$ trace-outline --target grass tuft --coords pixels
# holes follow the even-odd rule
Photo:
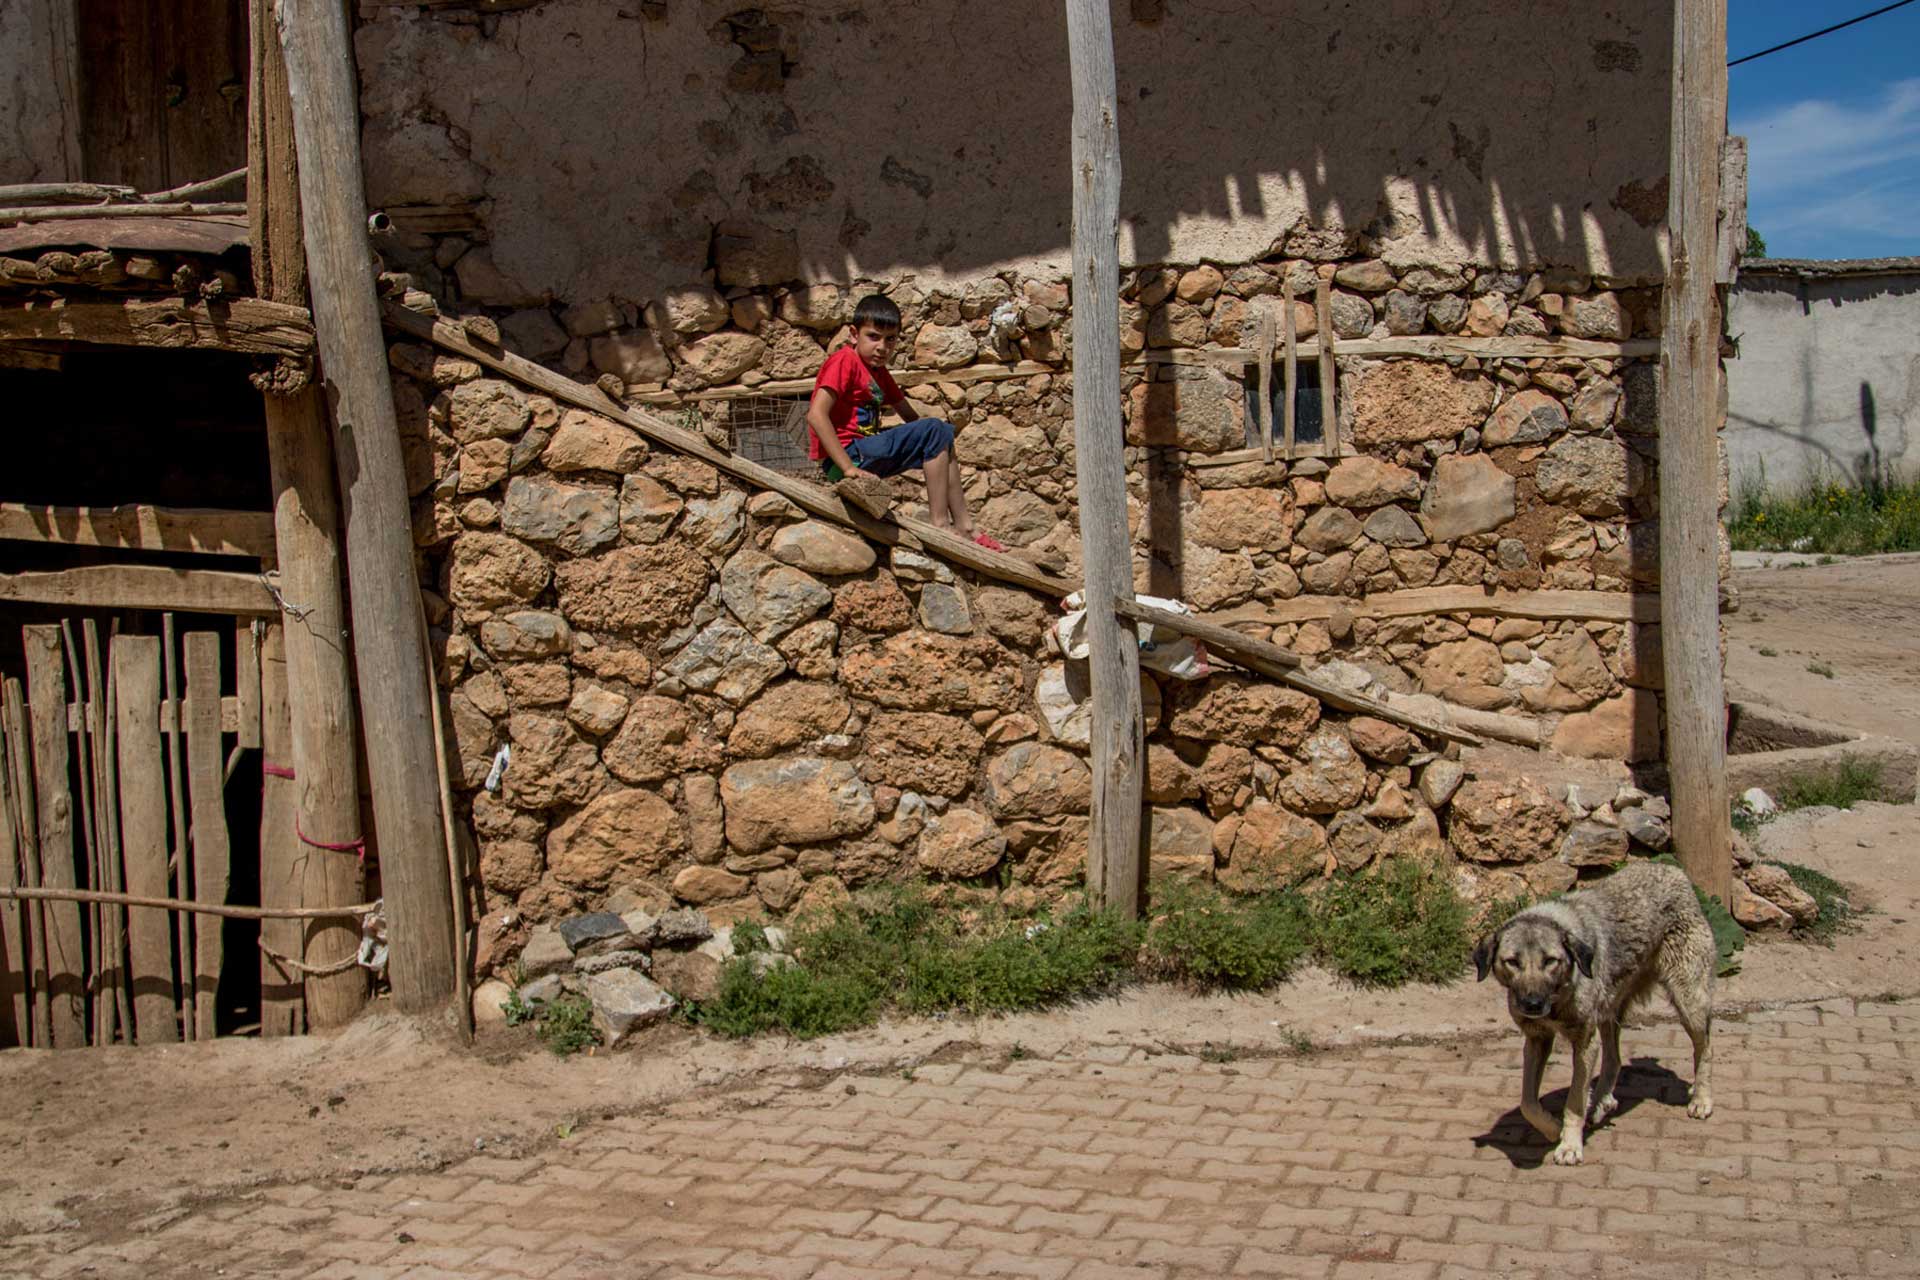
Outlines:
[[[1776,864],[1785,871],[1796,886],[1813,898],[1818,908],[1817,919],[1797,929],[1798,935],[1831,947],[1839,935],[1857,931],[1860,927],[1857,917],[1863,912],[1852,904],[1847,887],[1825,874],[1804,865],[1783,862]]]
[[[1364,986],[1392,986],[1414,981],[1446,982],[1460,976],[1472,947],[1468,931],[1470,911],[1446,876],[1412,860],[1390,862],[1378,875],[1336,880],[1329,886],[1315,921],[1315,955],[1326,967]]]
[[[1848,757],[1843,759],[1837,768],[1823,773],[1803,775],[1792,779],[1783,787],[1777,801],[1782,811],[1819,806],[1847,809],[1862,801],[1872,799],[1880,793],[1882,770],[1880,763]]]
[[[1284,980],[1311,948],[1313,937],[1304,900],[1297,893],[1278,893],[1250,898],[1227,897],[1214,888],[1185,881],[1170,881],[1158,894],[1143,953],[1143,968],[1148,974],[1209,989],[1257,990]]]
[[[1865,483],[1816,482],[1792,493],[1758,489],[1743,493],[1734,506],[1728,529],[1732,547],[1744,550],[1784,550],[1833,554],[1863,554],[1920,549],[1920,478],[1899,480],[1884,472]]]
[[[592,1003],[584,996],[568,993],[559,996],[538,1009],[536,1035],[555,1056],[565,1057],[600,1043],[602,1037],[593,1022]]]

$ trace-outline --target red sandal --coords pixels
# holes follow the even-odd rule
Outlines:
[[[975,533],[973,540],[976,544],[990,551],[997,552],[1005,552],[1006,547],[990,535],[985,533]]]

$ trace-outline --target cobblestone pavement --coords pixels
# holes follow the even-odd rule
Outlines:
[[[1818,1277],[1920,1274],[1920,1005],[1834,1001],[1722,1020],[1716,1029],[1716,1114],[1704,1124],[1684,1117],[1685,1039],[1669,1023],[1628,1031],[1622,1114],[1590,1138],[1584,1167],[1549,1167],[1517,1113],[1518,1037],[1216,1060],[1118,1047],[1051,1059],[926,1064],[907,1074],[796,1079],[680,1101],[648,1114],[596,1119],[521,1159],[479,1155],[436,1172],[278,1186],[137,1221],[85,1219],[80,1230],[13,1240],[0,1250],[4,1276],[567,1277],[1157,1277],[1272,1276],[1428,1280],[1457,1276]],[[1561,1051],[1547,1077],[1558,1106],[1568,1058]]]

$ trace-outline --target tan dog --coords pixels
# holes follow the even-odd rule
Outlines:
[[[1636,861],[1591,888],[1519,912],[1478,944],[1473,955],[1480,981],[1492,972],[1507,989],[1509,1012],[1526,1038],[1521,1101],[1522,1114],[1550,1141],[1559,1140],[1549,1157],[1559,1165],[1581,1164],[1594,1036],[1600,1036],[1602,1055],[1592,1123],[1598,1125],[1618,1107],[1614,1089],[1621,1066],[1620,1022],[1631,1006],[1648,998],[1655,983],[1664,989],[1694,1045],[1694,1078],[1686,1113],[1697,1120],[1710,1116],[1710,1037],[1716,946],[1686,873],[1663,864]],[[1573,1052],[1573,1075],[1561,1123],[1555,1121],[1539,1101],[1540,1086],[1556,1033],[1566,1038]]]

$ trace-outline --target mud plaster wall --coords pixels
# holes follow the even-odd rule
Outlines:
[[[484,249],[460,273],[471,297],[497,303],[655,298],[663,288],[703,276],[721,225],[751,219],[788,236],[794,279],[915,276],[927,284],[1007,271],[1060,279],[1068,255],[1068,80],[1060,15],[1022,5],[800,3],[760,9],[683,2],[619,5],[557,0],[504,15],[367,5],[357,35],[369,200],[377,207],[460,206]],[[1123,157],[1122,262],[1248,261],[1300,230],[1365,235],[1396,264],[1564,265],[1625,280],[1657,278],[1665,203],[1670,6],[1649,1],[1528,11],[1494,1],[1307,6],[1284,22],[1235,4],[1192,0],[1144,23],[1117,9],[1115,34]]]
[[[1905,270],[1803,277],[1792,270],[1744,267],[1729,299],[1728,332],[1739,336],[1739,356],[1727,364],[1729,422],[1727,442],[1735,491],[1795,489],[1811,481],[1830,480],[1853,486],[1889,472],[1907,478],[1920,471],[1920,358],[1912,336],[1920,330],[1920,260],[1909,260]]]

